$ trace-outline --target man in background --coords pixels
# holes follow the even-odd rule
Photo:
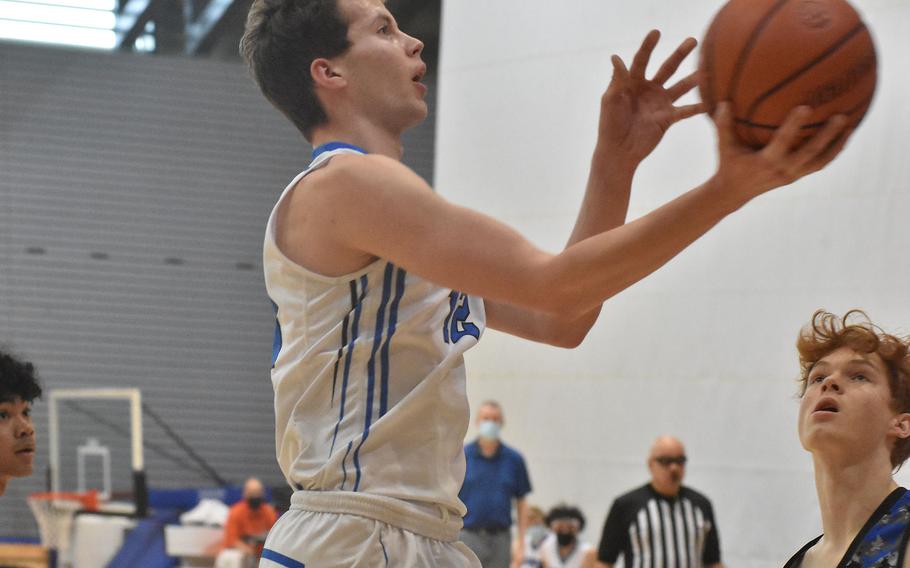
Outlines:
[[[685,448],[679,439],[663,435],[652,444],[647,463],[652,477],[650,482],[617,498],[612,506],[605,524],[598,552],[598,568],[612,568],[619,556],[623,556],[625,566],[637,566],[648,565],[660,568],[674,568],[703,565],[707,568],[722,568],[718,532],[711,503],[704,495],[682,484],[687,460]]]
[[[461,539],[478,557],[484,568],[507,568],[511,565],[520,564],[524,549],[520,544],[514,547],[517,558],[511,559],[511,541],[512,507],[514,501],[518,523],[516,543],[524,543],[527,518],[525,497],[532,490],[524,459],[521,454],[501,441],[500,434],[503,423],[503,410],[497,401],[485,401],[479,408],[475,419],[479,434],[478,439],[465,446],[466,470],[465,479],[459,495],[467,508]]]
[[[32,401],[41,396],[42,391],[34,373],[34,368],[31,363],[20,361],[8,354],[0,351],[0,497],[4,494],[8,481],[15,477],[25,477],[32,474],[36,447],[34,426],[31,414]]]
[[[244,568],[255,565],[261,554],[265,538],[278,517],[277,511],[265,501],[264,487],[259,479],[251,477],[245,482],[241,499],[230,508],[225,526],[224,549],[219,555],[215,565],[219,568]]]

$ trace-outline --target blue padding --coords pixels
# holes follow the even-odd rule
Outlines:
[[[170,510],[156,510],[151,517],[141,520],[134,529],[128,533],[121,548],[107,566],[107,568],[172,568],[178,565],[178,559],[168,556],[165,551],[164,525],[178,523],[180,510],[172,509]]]
[[[40,540],[38,538],[28,537],[0,537],[0,543],[9,544],[40,544]]]
[[[156,509],[180,509],[187,510],[191,509],[197,505],[199,501],[199,493],[198,489],[149,489],[148,495],[150,507]]]

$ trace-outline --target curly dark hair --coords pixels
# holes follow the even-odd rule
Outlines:
[[[263,94],[278,109],[310,140],[313,128],[326,122],[327,116],[316,94],[310,71],[311,62],[318,58],[330,58],[343,54],[351,45],[347,37],[348,25],[340,12],[336,0],[255,0],[249,11],[240,50]]]
[[[35,375],[34,366],[29,362],[21,361],[7,353],[0,351],[0,402],[12,402],[18,399],[27,402],[31,402],[42,395],[42,389]]]
[[[860,353],[878,354],[887,369],[893,410],[900,413],[910,412],[910,337],[901,337],[886,333],[872,322],[865,312],[854,308],[841,317],[823,310],[817,310],[813,315],[810,323],[801,330],[796,345],[799,353],[801,370],[800,395],[805,394],[809,374],[813,366],[825,356],[842,347],[848,347]],[[892,467],[897,468],[910,456],[910,438],[897,440],[890,456]]]
[[[545,521],[548,526],[557,520],[568,519],[574,519],[580,522],[579,532],[584,529],[586,521],[582,512],[576,507],[565,504],[559,504],[550,509],[547,515]]]

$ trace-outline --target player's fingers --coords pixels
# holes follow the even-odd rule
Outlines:
[[[676,107],[674,108],[673,117],[673,121],[676,122],[706,112],[707,106],[704,102]]]
[[[788,155],[798,139],[802,127],[808,119],[811,114],[811,108],[807,106],[799,106],[790,111],[783,123],[777,129],[774,133],[768,145],[764,148],[763,152],[768,159],[775,161],[782,159]]]
[[[725,148],[732,144],[736,145],[734,130],[732,111],[732,105],[727,101],[723,101],[718,104],[713,117],[718,134],[718,143],[721,148]]]
[[[695,38],[689,37],[684,40],[680,45],[662,65],[651,80],[662,85],[674,75],[682,62],[694,49],[698,43]]]
[[[625,65],[624,61],[619,56],[615,54],[611,56],[611,62],[613,66],[613,77],[623,79],[629,77],[629,72]]]
[[[676,83],[667,90],[667,93],[671,99],[674,102],[697,86],[699,81],[699,73],[696,71]]]
[[[800,168],[808,164],[812,164],[817,161],[820,157],[826,155],[828,150],[834,145],[836,145],[838,137],[844,132],[847,126],[847,118],[842,115],[837,115],[828,120],[826,124],[811,138],[802,145],[799,149],[794,152],[793,158],[795,167]]]
[[[634,56],[630,70],[631,76],[635,79],[644,79],[644,74],[654,48],[658,43],[661,33],[657,30],[651,30],[644,39],[638,51]]]
[[[828,146],[822,153],[818,155],[808,168],[809,172],[819,171],[838,156],[845,146],[848,140],[856,127],[849,127],[840,131],[838,137],[832,142]]]

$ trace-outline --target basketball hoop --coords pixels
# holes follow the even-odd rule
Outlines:
[[[66,492],[53,492],[31,493],[28,498],[28,503],[38,525],[42,546],[48,549],[50,553],[51,566],[57,566],[57,558],[65,558],[70,545],[73,519],[79,510],[98,511],[98,493],[96,489],[82,493]]]

